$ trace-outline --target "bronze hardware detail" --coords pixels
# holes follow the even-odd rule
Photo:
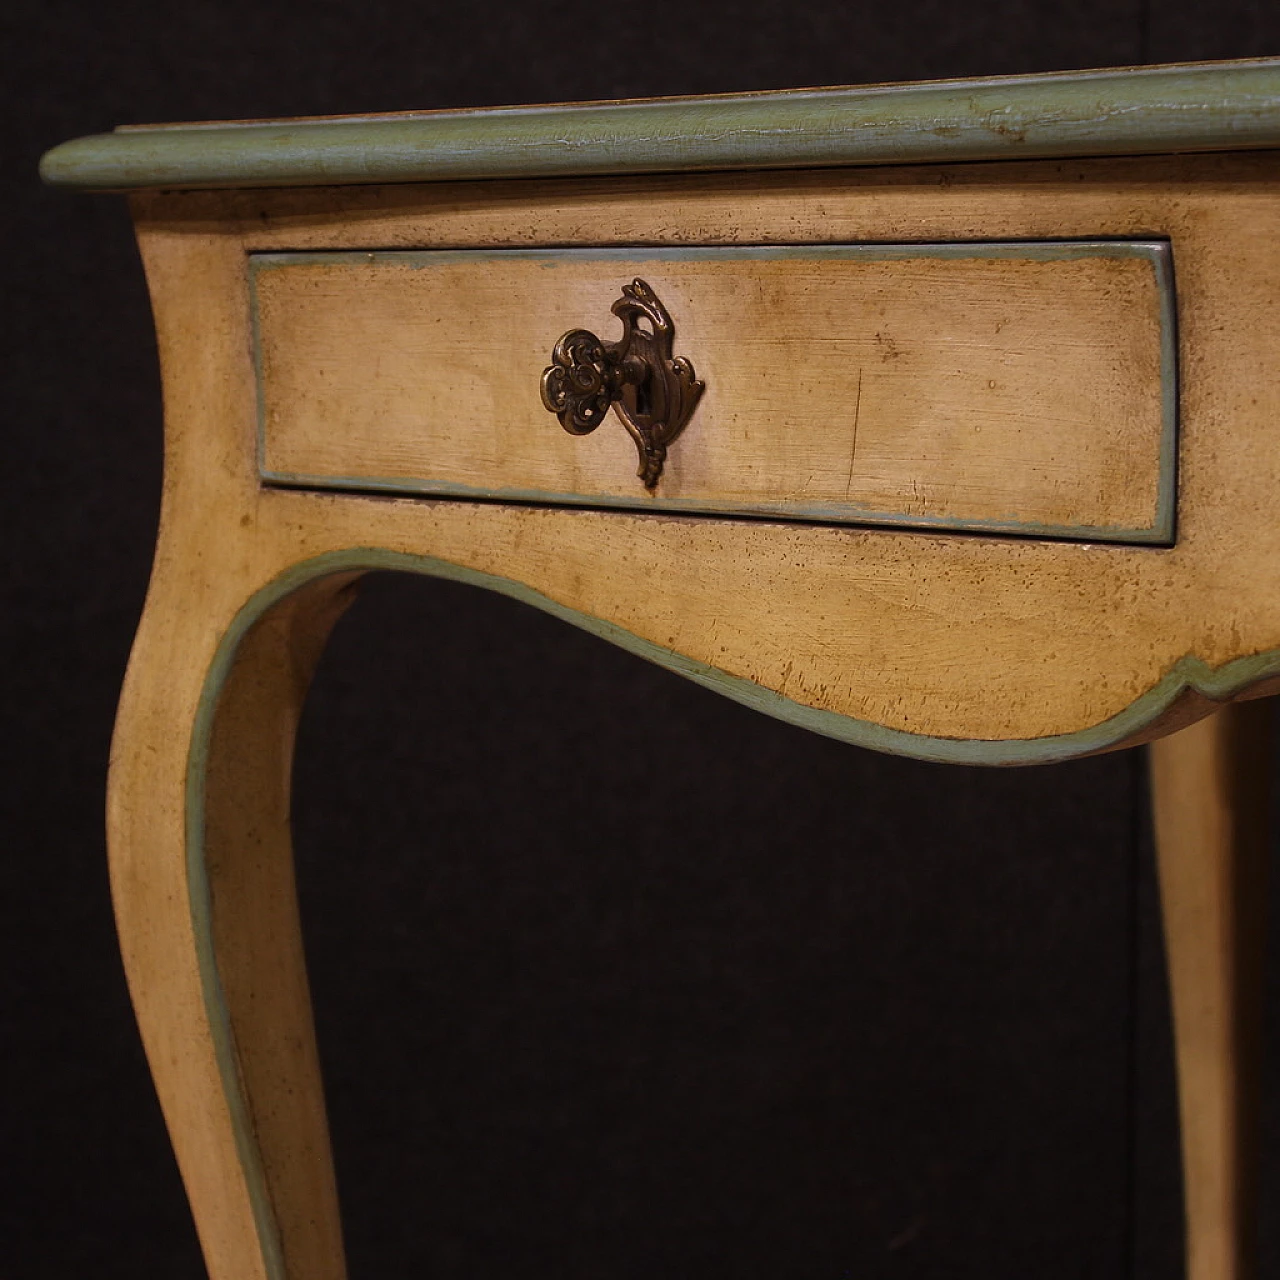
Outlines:
[[[544,407],[556,414],[565,430],[573,435],[588,435],[604,420],[611,405],[638,448],[640,464],[637,473],[648,490],[656,489],[669,445],[685,427],[704,389],[687,357],[672,358],[674,325],[666,309],[648,284],[635,278],[610,309],[623,322],[622,340],[608,344],[586,329],[570,330],[553,346],[552,363],[541,376],[541,394]]]

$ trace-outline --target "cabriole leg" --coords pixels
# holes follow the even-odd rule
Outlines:
[[[108,816],[112,887],[122,952],[147,1055],[191,1204],[211,1280],[342,1280],[344,1267],[338,1212],[294,887],[289,825],[290,776],[296,724],[314,664],[349,595],[349,577],[317,582],[284,599],[246,631],[235,648],[216,645],[231,619],[159,583],[154,587],[131,660],[113,744]]]
[[[1271,708],[1267,699],[1234,704],[1151,747],[1155,834],[1172,1000],[1181,1122],[1189,1280],[1253,1280],[1256,1229],[1258,1100]]]

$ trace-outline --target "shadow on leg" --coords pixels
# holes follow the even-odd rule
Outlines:
[[[1152,789],[1161,897],[1172,1000],[1180,1107],[1189,1280],[1253,1280],[1256,1249],[1258,1088],[1265,913],[1271,708],[1267,699],[1234,704],[1151,746]]]

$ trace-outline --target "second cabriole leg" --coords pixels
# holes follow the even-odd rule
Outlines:
[[[1150,747],[1156,845],[1173,1014],[1182,1139],[1188,1280],[1254,1280],[1256,1247],[1258,1090],[1266,881],[1271,707],[1268,699],[1233,704]]]

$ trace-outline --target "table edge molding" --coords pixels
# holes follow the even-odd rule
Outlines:
[[[1280,58],[944,81],[715,96],[266,121],[137,126],[67,141],[44,154],[40,176],[51,186],[109,191],[148,188],[239,188],[369,184],[747,169],[778,169],[1280,148]]]

